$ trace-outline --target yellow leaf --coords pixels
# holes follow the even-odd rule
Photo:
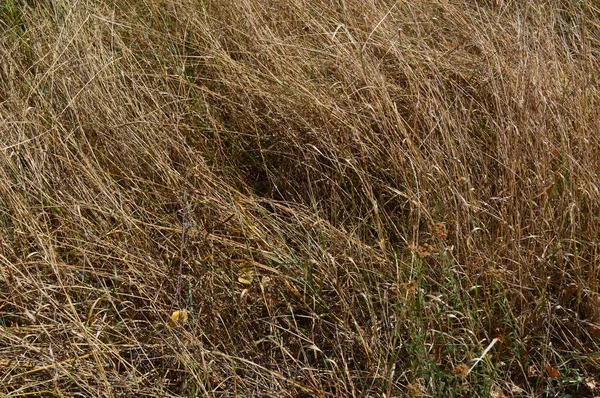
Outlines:
[[[182,310],[174,311],[171,316],[169,320],[169,326],[174,327],[176,326],[185,324],[188,320],[188,315],[189,315],[188,311],[184,309],[185,310]]]
[[[252,284],[254,277],[254,268],[251,266],[244,266],[246,267],[241,267],[238,276],[238,282],[242,284],[243,285],[248,286]]]

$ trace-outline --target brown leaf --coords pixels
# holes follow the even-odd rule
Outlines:
[[[596,338],[600,337],[600,327],[596,325],[588,325],[587,328],[588,332],[592,337],[596,337]]]
[[[468,376],[469,372],[469,367],[465,364],[461,364],[457,366],[452,370],[452,374],[461,378],[461,379],[465,379]]]
[[[555,368],[547,364],[546,363],[545,368],[544,368],[549,378],[557,378],[560,376],[560,372]]]

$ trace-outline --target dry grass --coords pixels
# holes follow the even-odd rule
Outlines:
[[[597,1],[550,1],[218,0],[50,1],[4,0],[0,2],[0,396],[252,396],[256,397],[577,396],[600,396],[600,301],[599,289],[600,173],[600,6]],[[172,311],[189,310],[189,321],[168,325]]]

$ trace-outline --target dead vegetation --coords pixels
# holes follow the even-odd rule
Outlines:
[[[6,0],[0,3],[0,394],[4,396],[184,396],[327,397],[480,396],[598,396],[600,318],[598,237],[600,232],[599,5],[590,1],[484,1],[158,0],[123,2]]]

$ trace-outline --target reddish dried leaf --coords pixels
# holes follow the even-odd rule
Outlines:
[[[555,368],[547,364],[545,367],[545,370],[547,374],[550,378],[557,378],[560,376],[560,372]]]
[[[465,364],[460,364],[453,369],[452,373],[457,376],[461,378],[461,379],[465,379],[468,375],[469,373],[469,369],[467,365]]]
[[[600,337],[600,327],[595,325],[588,325],[587,329],[589,334],[593,337],[597,337],[596,338]]]

